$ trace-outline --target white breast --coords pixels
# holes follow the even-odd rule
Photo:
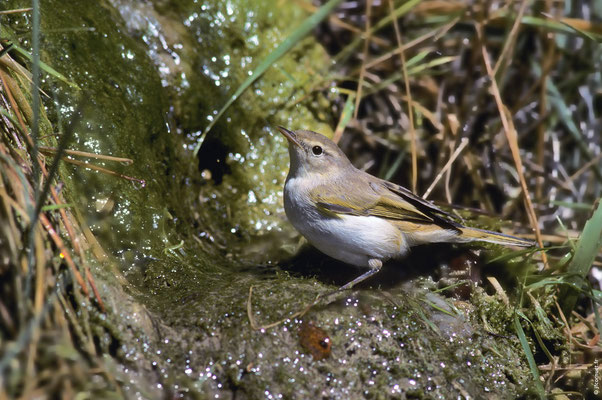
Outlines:
[[[382,218],[367,216],[342,215],[340,218],[327,216],[320,212],[309,201],[309,196],[303,193],[303,188],[299,187],[299,179],[289,178],[285,186],[284,197],[285,210],[289,220],[298,231],[313,245],[324,253],[336,259],[353,265],[369,267],[368,261],[375,258],[381,260],[404,255],[408,248],[401,231]]]

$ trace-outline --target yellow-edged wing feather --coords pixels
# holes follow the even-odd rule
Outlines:
[[[407,189],[389,182],[370,177],[370,179],[355,181],[353,186],[339,182],[337,185],[319,186],[310,191],[310,197],[319,210],[331,216],[342,214],[364,216],[375,216],[391,220],[410,221],[417,223],[438,225],[447,229],[458,230],[458,224],[447,218],[447,214],[430,203],[413,194]],[[339,188],[336,192],[332,190],[333,186]]]

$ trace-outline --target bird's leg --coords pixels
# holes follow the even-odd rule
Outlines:
[[[335,290],[330,292],[323,296],[318,295],[318,296],[312,305],[318,304],[319,300],[341,292],[345,290],[350,289],[357,284],[365,280],[379,272],[383,264],[381,260],[377,259],[369,259],[369,270],[360,276],[348,283]]]
[[[383,264],[381,260],[377,259],[369,259],[369,270],[360,276],[356,278],[350,282],[339,288],[337,291],[341,291],[350,289],[357,284],[365,280],[379,272]]]

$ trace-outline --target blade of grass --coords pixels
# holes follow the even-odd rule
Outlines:
[[[518,314],[515,314],[514,319],[514,326],[515,330],[528,362],[530,370],[534,380],[536,390],[539,397],[542,400],[546,398],[542,382],[541,382],[539,373],[536,362],[530,347],[523,329],[518,318]]]
[[[396,48],[390,51],[385,54],[374,59],[366,63],[366,68],[371,68],[391,58],[396,55],[401,51],[406,51],[417,46],[422,43],[428,39],[435,37],[439,34],[443,32],[448,30],[447,27],[441,27],[418,37],[407,43],[401,48]],[[419,55],[412,57],[412,59],[408,60],[408,68],[410,65],[410,61],[418,57],[420,54]],[[424,51],[427,55],[430,51]]]
[[[432,308],[440,312],[448,315],[453,317],[457,317],[457,314],[455,314],[452,312],[432,302],[425,299],[422,299],[423,302]]]
[[[397,171],[399,168],[406,154],[404,151],[400,151],[394,161],[391,165],[387,170],[384,176],[385,181],[386,180],[390,180]]]
[[[582,20],[568,18],[564,18],[558,21],[534,16],[526,15],[521,20],[521,25],[528,27],[535,27],[543,29],[546,31],[574,35],[581,35],[586,38],[598,41],[602,40],[602,35],[598,33],[599,25],[584,26],[581,28],[575,28]],[[452,14],[432,15],[427,16],[423,20],[424,25],[436,25],[450,21],[450,19],[463,14],[459,13],[450,13]],[[497,16],[489,20],[489,25],[496,26],[500,26],[508,21],[515,21],[518,15],[512,11],[507,13],[501,13]],[[464,18],[460,20],[460,24],[465,25],[470,23],[469,19]]]
[[[437,293],[452,289],[463,285],[470,285],[472,282],[465,280],[463,280],[447,286],[433,290],[432,291],[433,293]]]
[[[523,0],[520,7],[517,18],[514,22],[510,31],[504,41],[504,45],[501,53],[498,58],[496,63],[493,69],[493,76],[499,77],[503,73],[497,73],[503,70],[510,63],[511,59],[508,55],[512,52],[518,36],[518,31],[520,26],[520,22],[525,12],[526,8],[529,3],[527,0]]]
[[[462,138],[460,143],[441,170],[437,175],[429,187],[425,192],[422,197],[425,199],[427,199],[433,189],[441,178],[447,171],[451,166],[455,160],[460,154],[462,151],[469,143],[468,138]]]
[[[417,64],[421,61],[429,54],[433,51],[430,50],[424,50],[409,59],[406,63],[406,67],[408,68],[412,67]],[[404,49],[398,47],[397,51],[400,51]]]
[[[105,174],[118,177],[129,181],[139,183],[142,187],[146,187],[146,181],[142,179],[137,178],[122,174],[99,166],[91,163],[85,162],[70,158],[64,157],[61,159],[65,162],[76,165],[93,170],[98,171]]]
[[[573,251],[573,253],[576,251],[575,240],[571,238],[569,232],[567,228],[560,218],[561,217],[557,216],[556,219],[561,229],[564,233],[567,241]],[[569,252],[562,258],[566,258],[568,256],[569,260],[570,258],[571,260],[572,256]]]
[[[43,206],[41,210],[44,212],[58,210],[58,209],[67,208],[71,208],[75,205],[71,203],[65,203],[63,204],[55,204],[47,205]]]
[[[580,166],[579,170],[572,174],[568,179],[569,183],[573,181],[584,172],[590,168],[595,164],[599,163],[602,159],[602,153],[601,153],[596,156],[596,157],[589,161],[581,167]]]
[[[452,62],[457,59],[457,56],[448,56],[444,57],[441,57],[422,64],[420,64],[408,69],[408,76],[416,75],[420,74],[420,73],[437,66]]]
[[[418,315],[425,325],[438,335],[441,335],[441,332],[435,323],[428,319],[427,315],[424,313],[423,309],[424,309],[422,305],[416,300],[411,300],[410,303],[412,308]]]
[[[533,16],[524,16],[521,23],[528,26],[532,26],[546,29],[547,30],[561,33],[574,34],[577,33],[572,29],[564,25],[559,22],[551,20]],[[504,18],[512,18],[516,16],[509,15]]]
[[[39,68],[55,78],[62,81],[71,87],[75,89],[80,89],[77,85],[64,76],[64,75],[57,71],[49,65],[38,59]],[[34,61],[34,56],[24,49],[13,42],[12,45],[14,50],[26,58],[33,63]]]
[[[602,246],[602,208],[599,201],[594,206],[592,217],[586,223],[577,244],[577,248],[574,256],[566,272],[574,275],[567,280],[578,285],[582,284],[589,272],[594,260]],[[559,298],[563,311],[565,315],[570,315],[576,304],[579,294],[579,292],[571,288],[563,288],[560,293]]]
[[[347,126],[353,114],[354,106],[354,94],[348,94],[345,104],[338,123],[333,136],[333,142],[338,143],[346,126]]]
[[[545,354],[549,361],[551,365],[555,365],[555,358],[547,347],[542,339],[540,334],[531,320],[530,320],[519,310],[517,310],[517,314],[519,315],[528,322],[540,347]],[[538,309],[542,314],[543,312],[542,319],[538,317],[545,326],[546,322],[551,328],[551,323],[545,314],[545,311],[543,311],[535,298],[530,295],[530,297],[535,303],[536,313]]]
[[[487,261],[488,264],[497,263],[507,263],[512,260],[516,258],[525,256],[528,257],[532,256],[535,253],[539,251],[548,251],[553,247],[547,247],[546,249],[528,248],[527,249],[515,250],[506,252]],[[556,246],[559,248],[565,248],[560,246]]]
[[[319,8],[317,12],[306,19],[275,49],[265,58],[259,64],[252,72],[252,74],[239,86],[235,92],[222,107],[217,114],[205,129],[201,135],[192,153],[196,156],[202,145],[205,138],[208,133],[224,113],[245,90],[261,76],[274,63],[284,55],[291,49],[313,29],[319,23],[330,14],[330,12],[343,0],[331,0]]]
[[[0,51],[0,59],[5,54],[11,50],[14,46],[14,44],[10,43]]]
[[[568,208],[578,210],[591,210],[592,206],[591,204],[583,203],[578,203],[555,200],[550,203],[550,204],[554,205]]]
[[[539,281],[531,284],[525,285],[525,288],[528,288],[530,290],[534,290],[543,287],[556,285],[557,286],[569,287],[571,289],[584,294],[586,293],[580,286],[574,283],[567,282],[567,278],[563,276],[563,277],[556,279],[553,278],[545,279]]]
[[[568,27],[573,30],[580,35],[588,39],[598,43],[602,41],[602,36],[593,32],[588,32],[582,28],[589,27],[592,31],[599,27],[599,25],[592,25],[592,22],[580,19],[568,18],[563,18],[559,20],[556,20],[553,15],[546,13],[541,13],[551,20],[552,20]]]

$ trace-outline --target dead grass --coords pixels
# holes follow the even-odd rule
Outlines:
[[[97,390],[120,393],[119,387],[101,362],[90,326],[90,310],[105,311],[104,304],[98,292],[88,265],[86,249],[91,247],[84,235],[82,229],[55,185],[58,162],[63,156],[70,132],[79,121],[72,121],[58,142],[52,134],[44,140],[59,147],[42,147],[36,158],[31,157],[34,140],[31,135],[31,125],[34,113],[28,99],[39,94],[30,92],[31,75],[6,52],[0,60],[0,172],[0,245],[2,249],[0,264],[0,374],[0,399],[43,396],[71,398],[83,390]],[[42,131],[53,131],[42,112],[38,120]],[[33,164],[38,166],[41,178],[36,191]],[[98,376],[98,381],[92,386],[92,378]]]

